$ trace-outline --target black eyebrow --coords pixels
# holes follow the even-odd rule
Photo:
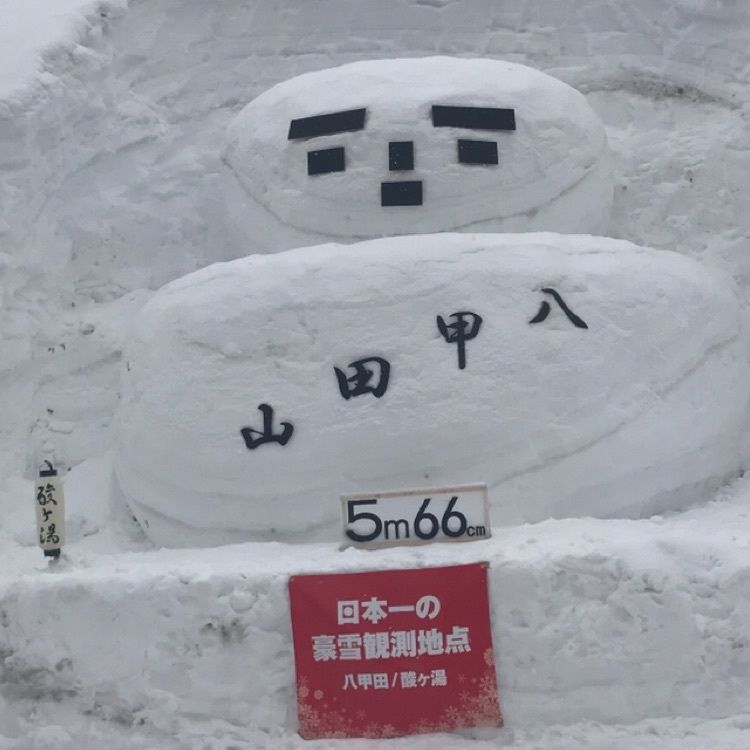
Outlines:
[[[349,110],[291,120],[287,139],[292,140],[330,135],[343,132],[360,130],[364,129],[365,124],[366,108]]]
[[[516,130],[515,115],[515,110],[510,108],[472,107],[462,106],[432,105],[432,121],[434,127],[454,127],[485,130]]]

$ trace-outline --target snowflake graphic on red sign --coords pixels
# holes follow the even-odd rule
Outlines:
[[[487,587],[487,562],[445,567],[338,574],[293,576],[289,584],[297,682],[299,731],[303,738],[390,737],[426,732],[443,732],[465,727],[502,725],[493,653]]]

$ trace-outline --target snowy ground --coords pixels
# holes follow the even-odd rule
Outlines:
[[[106,462],[91,462],[69,476],[72,540],[67,559],[53,575],[32,543],[30,485],[19,478],[44,454],[71,466],[106,449],[119,391],[120,352],[130,316],[159,285],[195,268],[244,254],[241,242],[225,231],[219,188],[227,173],[221,158],[224,128],[248,100],[265,88],[296,73],[361,58],[435,53],[503,57],[539,67],[581,88],[605,123],[616,160],[614,236],[720,263],[747,288],[750,226],[750,115],[747,7],[704,0],[613,3],[552,0],[518,4],[409,0],[355,4],[326,0],[313,6],[296,2],[170,0],[126,1],[0,0],[0,407],[4,416],[0,428],[0,559],[0,746],[1,750],[132,748],[375,748],[374,742],[304,742],[295,735],[289,664],[249,676],[229,702],[248,706],[245,721],[180,704],[174,653],[155,644],[162,681],[147,672],[124,689],[102,682],[112,641],[104,628],[76,641],[75,623],[102,622],[113,600],[100,597],[86,614],[76,614],[82,594],[107,591],[106,581],[130,580],[114,592],[133,623],[184,645],[193,634],[177,621],[152,624],[145,605],[166,580],[222,568],[221,584],[243,593],[238,568],[264,570],[266,549],[250,545],[226,548],[216,558],[152,550],[122,509],[107,505]],[[395,747],[552,749],[729,750],[750,746],[746,628],[749,572],[748,484],[742,479],[710,505],[674,517],[645,521],[559,521],[498,532],[490,547],[498,576],[493,589],[501,690],[508,727],[500,732],[389,741]],[[614,674],[590,677],[590,691],[558,694],[532,679],[552,672],[509,660],[518,637],[509,605],[523,588],[503,585],[504,575],[524,570],[533,577],[522,608],[550,602],[552,609],[536,618],[531,643],[560,644],[593,633],[595,644],[657,644],[659,617],[677,628],[666,632],[661,663],[632,662],[667,674],[659,688],[635,677],[608,709]],[[660,615],[642,619],[642,594],[630,584],[649,566],[672,597]],[[277,548],[273,562],[279,580],[312,564],[300,550]],[[242,701],[242,694],[264,689],[269,675],[278,675],[279,701]],[[283,599],[250,614],[287,629]],[[201,684],[218,679],[211,670],[227,656],[214,647]],[[621,598],[591,596],[595,573]],[[57,652],[77,649],[80,661],[70,670]],[[61,622],[45,606],[44,592],[60,602]],[[533,722],[535,701],[546,704],[546,725]],[[318,549],[326,565],[336,565],[338,551]],[[449,554],[434,546],[424,559],[444,561]],[[516,677],[533,680],[526,696],[517,690]],[[565,678],[587,680],[586,671],[561,670]],[[580,625],[594,605],[595,630]],[[402,552],[378,557],[378,563],[396,564]],[[638,696],[656,706],[646,714]],[[83,674],[78,663],[103,671]]]
[[[127,750],[255,750],[373,750],[385,745],[396,750],[429,750],[437,745],[443,750],[649,750],[746,750],[750,731],[750,714],[720,720],[656,719],[625,726],[617,726],[588,723],[569,726],[552,726],[537,730],[520,731],[508,728],[489,735],[476,732],[448,735],[427,735],[378,742],[349,740],[307,741],[288,733],[269,734],[219,721],[205,722],[184,720],[179,727],[161,731],[150,728],[124,726],[115,722],[79,715],[64,704],[40,704],[36,701],[27,701],[13,722],[25,733],[22,741],[0,739],[1,750],[58,750],[62,748],[80,750],[99,750],[106,747]]]
[[[0,645],[5,661],[0,733],[9,748],[92,747],[239,748],[303,747],[295,732],[292,650],[285,591],[288,572],[398,567],[489,560],[494,639],[506,728],[441,738],[441,747],[473,747],[550,748],[745,748],[750,658],[747,636],[750,595],[750,485],[743,478],[705,507],[643,521],[576,519],[494,530],[493,540],[467,545],[433,545],[420,550],[340,551],[335,544],[293,545],[254,543],[204,550],[151,550],[128,516],[112,512],[96,494],[109,467],[103,461],[84,465],[68,476],[72,536],[64,559],[50,567],[41,557],[22,514],[13,509],[29,487],[14,481],[2,494],[4,566],[0,579],[2,622]],[[374,741],[320,742],[315,747],[375,747]],[[396,746],[427,747],[429,737],[395,741]]]

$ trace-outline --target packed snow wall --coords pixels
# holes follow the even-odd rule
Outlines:
[[[14,471],[34,465],[42,453],[71,466],[108,443],[110,419],[119,397],[120,345],[129,316],[159,285],[211,262],[245,255],[246,249],[226,232],[220,187],[229,174],[222,158],[227,123],[258,93],[289,76],[354,60],[439,54],[508,59],[538,67],[582,89],[606,125],[615,156],[617,186],[611,235],[722,262],[744,281],[750,207],[743,186],[750,162],[745,85],[750,77],[745,49],[750,10],[745,4],[712,1],[592,3],[564,0],[511,4],[492,1],[390,0],[379,2],[268,0],[245,2],[174,0],[115,2],[85,3],[60,30],[60,44],[40,50],[40,73],[34,74],[32,56],[17,80],[3,80],[0,120],[0,289],[2,300],[0,380],[0,469]]]
[[[358,59],[445,54],[518,60],[550,72],[582,89],[606,126],[615,157],[617,187],[611,235],[721,263],[745,282],[749,210],[746,186],[749,162],[746,53],[748,11],[739,3],[630,3],[588,8],[581,2],[368,2],[134,2],[123,16],[124,1],[82,4],[94,10],[76,18],[64,45],[45,55],[43,75],[20,92],[7,90],[0,107],[0,286],[3,298],[0,331],[0,469],[12,471],[44,454],[70,465],[108,446],[110,417],[120,396],[120,349],[131,317],[158,285],[215,260],[244,255],[246,249],[226,234],[219,187],[228,174],[222,158],[227,125],[257,93],[291,75]],[[746,509],[721,501],[668,520],[598,522],[573,520],[498,531],[492,584],[504,707],[513,725],[543,721],[631,721],[656,714],[722,716],[747,706],[747,544],[726,528],[741,528]],[[4,628],[9,682],[21,699],[73,698],[82,709],[124,721],[149,721],[174,734],[176,706],[198,718],[255,721],[269,737],[280,726],[294,732],[291,650],[283,591],[289,569],[335,569],[343,557],[273,544],[260,547],[239,563],[234,549],[113,556],[108,564],[86,551],[74,560],[84,568],[46,579],[37,575],[38,550],[28,546],[3,572],[11,617]],[[88,485],[76,494],[71,526],[75,542],[122,549],[96,528],[98,516],[79,510],[102,501]],[[471,555],[472,549],[436,546],[422,554],[425,563]],[[389,567],[413,561],[402,549],[386,553]],[[349,551],[347,566],[372,566],[371,557]]]
[[[192,273],[160,289],[138,314],[127,348],[122,405],[117,417],[115,471],[119,487],[149,538],[158,546],[210,546],[245,540],[334,541],[340,538],[340,508],[335,499],[342,493],[470,483],[478,477],[490,487],[493,525],[505,526],[565,517],[644,517],[700,501],[741,470],[750,378],[747,348],[734,286],[726,275],[682,255],[589,235],[440,233],[299,248],[275,255],[254,255]]]

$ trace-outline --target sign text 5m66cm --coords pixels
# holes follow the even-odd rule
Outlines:
[[[481,539],[491,536],[487,515],[486,488],[483,484],[471,486],[430,490],[413,490],[342,497],[344,535],[350,543],[371,546],[428,543],[434,541],[468,541]]]

